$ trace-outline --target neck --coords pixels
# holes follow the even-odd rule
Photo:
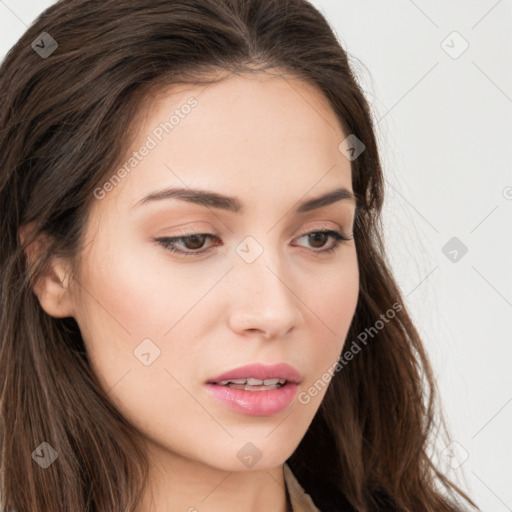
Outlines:
[[[265,469],[247,469],[243,471],[226,471],[196,460],[188,459],[168,452],[164,458],[160,455],[157,463],[154,458],[149,458],[150,468],[146,490],[137,512],[168,512],[176,510],[186,512],[259,512],[266,510],[277,512],[290,512],[291,508],[288,503],[283,464],[276,467]]]

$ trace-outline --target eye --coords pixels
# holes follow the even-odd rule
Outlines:
[[[326,249],[322,249],[314,252],[321,253],[327,253],[329,254],[335,252],[339,247],[341,243],[346,242],[352,240],[352,237],[347,235],[340,231],[334,230],[321,230],[307,233],[298,238],[302,238],[309,237],[309,241],[313,240],[313,247],[315,248],[319,247],[315,244],[319,243],[322,248],[325,244],[325,240],[331,238],[333,242],[330,247]]]
[[[189,256],[191,256],[206,252],[207,249],[202,249],[206,240],[216,238],[216,235],[208,233],[196,233],[192,234],[187,234],[177,237],[166,237],[154,239],[159,243],[168,251]],[[178,242],[184,243],[186,251],[176,248]]]
[[[216,234],[210,233],[185,233],[180,236],[155,238],[154,240],[161,245],[167,250],[174,253],[185,256],[192,256],[206,253],[211,248],[203,249],[206,240],[220,240]],[[342,243],[352,240],[353,237],[347,235],[340,231],[329,229],[331,230],[322,230],[312,231],[302,235],[297,239],[308,237],[313,242],[313,253],[332,253],[336,251]],[[328,239],[334,240],[328,249],[322,248]],[[180,243],[184,244],[186,250],[182,250],[176,246]],[[218,243],[214,245],[222,245]],[[314,250],[320,248],[320,250]]]

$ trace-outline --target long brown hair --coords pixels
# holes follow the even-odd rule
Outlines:
[[[397,303],[393,319],[376,332],[356,357],[336,372],[310,428],[287,463],[322,512],[343,510],[374,511],[384,510],[453,512],[474,503],[439,471],[429,453],[434,426],[445,423],[437,407],[435,383],[429,361],[394,278],[383,245],[381,218],[384,188],[371,111],[344,52],[325,18],[305,0],[61,0],[46,10],[10,50],[0,68],[0,185],[1,229],[0,260],[1,510],[18,512],[95,511],[135,511],[144,490],[148,467],[138,433],[114,407],[92,372],[77,323],[73,318],[52,318],[43,311],[32,289],[39,274],[55,256],[73,257],[78,265],[89,208],[96,189],[120,162],[133,138],[135,122],[144,100],[159,88],[185,83],[214,83],[214,72],[240,73],[258,69],[274,69],[310,82],[327,97],[346,134],[354,134],[366,148],[352,163],[353,192],[360,198],[354,228],[360,274],[360,296],[347,339],[347,347]],[[34,461],[34,451],[48,449],[46,442],[58,453],[58,462],[43,470]],[[37,262],[27,258],[27,247],[42,235],[48,243]],[[21,244],[19,229],[31,224],[30,235]]]

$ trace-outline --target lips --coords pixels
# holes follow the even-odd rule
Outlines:
[[[267,365],[259,363],[252,364],[236,368],[228,371],[210,379],[205,383],[210,384],[217,384],[224,381],[239,379],[257,379],[263,381],[273,379],[283,379],[289,382],[298,384],[302,382],[302,376],[296,369],[286,363],[282,363],[271,365]]]

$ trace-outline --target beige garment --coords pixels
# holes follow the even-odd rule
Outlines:
[[[291,497],[291,508],[288,512],[321,512],[314,504],[311,497],[307,494],[299,483],[288,464],[284,462],[284,475],[287,491],[287,498],[290,502]]]

